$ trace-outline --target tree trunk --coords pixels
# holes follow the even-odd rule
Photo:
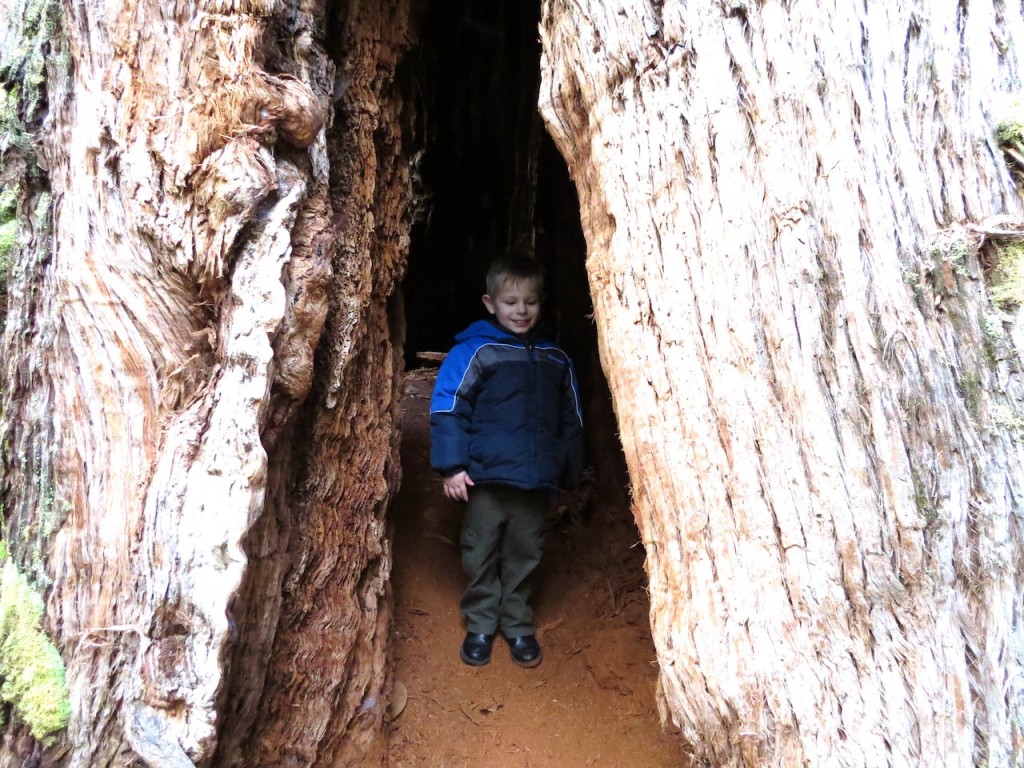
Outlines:
[[[973,224],[1000,213],[1020,217],[1021,203],[994,140],[994,99],[1020,80],[1021,7],[1017,2],[833,4],[798,2],[611,2],[583,4],[546,0],[543,13],[541,111],[578,185],[601,348],[631,477],[634,511],[647,550],[652,619],[668,715],[699,758],[715,765],[967,766],[1024,764],[1022,657],[1022,500],[1024,496],[1020,315],[1002,316],[991,305]]]
[[[697,755],[717,765],[1019,765],[1024,762],[1021,671],[1022,323],[990,305],[989,269],[999,256],[970,225],[1022,207],[992,136],[992,101],[1022,74],[1012,39],[1024,39],[1020,3],[967,3],[925,12],[892,2],[865,10],[786,2],[547,3],[544,8],[541,110],[578,184],[603,365],[612,388],[651,579],[652,617],[668,714]],[[390,564],[382,517],[394,485],[400,307],[392,298],[404,266],[408,185],[392,75],[409,38],[409,3],[187,5],[55,3],[0,0],[8,25],[0,49],[2,182],[21,188],[17,258],[4,333],[0,484],[8,558],[0,592],[0,695],[13,706],[0,765],[367,765],[379,760],[386,693],[387,578]],[[47,595],[41,624],[65,664],[70,717],[63,731],[35,712],[17,687],[11,639],[44,637],[11,602],[27,583]]]
[[[41,144],[5,142],[5,167],[20,169],[23,222],[3,344],[2,500],[10,561],[47,596],[43,625],[65,662],[71,718],[60,733],[38,728],[16,702],[0,765],[18,765],[42,756],[52,765],[271,766],[367,765],[378,759],[386,699],[387,580],[390,568],[383,513],[397,481],[397,393],[402,321],[392,297],[404,266],[408,178],[401,151],[393,72],[408,40],[408,4],[402,0],[325,11],[319,4],[68,4],[64,8],[26,0],[11,9],[13,41],[30,41],[28,57],[5,38],[0,74],[18,112],[4,111],[26,136],[45,113]],[[45,90],[32,95],[28,84],[44,61]]]

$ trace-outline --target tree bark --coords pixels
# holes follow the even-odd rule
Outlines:
[[[977,3],[922,11],[897,2],[865,9],[787,2],[547,3],[544,9],[541,111],[577,182],[604,367],[611,385],[651,579],[652,617],[668,714],[699,757],[718,765],[1018,765],[1024,762],[1021,671],[1022,323],[991,311],[977,223],[995,214],[1021,215],[1021,201],[992,138],[992,101],[1022,74],[1012,39],[1024,39],[1020,3]],[[68,729],[45,749],[17,716],[8,723],[0,766],[45,759],[51,765],[364,765],[379,760],[385,703],[388,551],[382,518],[394,483],[401,308],[392,298],[404,266],[406,178],[393,73],[410,36],[408,3],[348,4],[329,17],[319,4],[126,3],[55,6],[24,0],[4,16],[37,21],[5,33],[0,80],[32,82],[39,60],[14,57],[12,35],[30,31],[47,72],[43,99],[22,93],[19,120],[46,120],[36,152],[4,143],[4,180],[20,174],[22,225],[4,335],[0,486],[9,556],[47,596],[45,625],[65,660],[72,709]]]
[[[319,4],[141,2],[67,5],[61,28],[49,29],[46,107],[36,168],[22,177],[26,217],[4,340],[2,497],[10,555],[47,595],[45,623],[66,664],[72,714],[66,731],[43,751],[16,716],[8,726],[2,765],[20,765],[32,754],[54,765],[368,765],[382,756],[380,737],[386,704],[387,577],[391,568],[383,515],[398,478],[396,429],[401,310],[391,299],[404,268],[406,177],[392,73],[409,40],[405,0],[341,8],[330,19]],[[326,27],[341,41],[325,52]],[[33,12],[28,1],[12,10],[13,17]]]
[[[1021,431],[1021,316],[995,319],[970,225],[998,214],[1020,217],[1021,201],[994,140],[993,104],[1022,74],[1013,39],[1022,40],[1020,3],[855,4],[545,0],[543,12],[541,112],[572,173],[579,193],[600,342],[630,473],[635,514],[647,551],[652,620],[667,714],[700,759],[714,765],[970,766],[1023,764],[1021,639],[1024,454]]]

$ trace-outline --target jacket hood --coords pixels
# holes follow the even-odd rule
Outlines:
[[[482,319],[474,322],[455,336],[455,341],[460,343],[475,339],[486,341],[506,342],[516,342],[521,343],[535,341],[543,337],[543,332],[538,328],[534,328],[524,335],[515,334],[503,328],[496,322],[490,319]]]

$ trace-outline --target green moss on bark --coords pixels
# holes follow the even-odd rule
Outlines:
[[[990,293],[993,303],[1001,309],[1008,310],[1021,306],[1024,302],[1024,244],[1017,242],[1009,242],[1001,245],[998,250],[999,256],[997,265],[990,275],[989,286]]]
[[[14,248],[17,228],[16,218],[16,207],[17,197],[15,189],[5,188],[0,191],[0,278],[6,279],[10,266],[11,256]]]
[[[9,188],[0,188],[0,330],[4,328],[7,309],[7,287],[10,277],[13,261],[18,228],[16,220],[16,212],[17,194],[15,189]]]
[[[1019,183],[1024,183],[1024,104],[1018,94],[1009,98],[1000,109],[1001,117],[996,129],[996,137],[1007,161],[1009,168]]]
[[[48,59],[54,52],[55,44],[63,35],[63,18],[60,4],[54,0],[17,0],[11,6],[8,20],[15,34],[7,36],[14,44],[2,52],[0,59],[0,83],[7,96],[1,118],[28,118],[33,121],[36,112],[45,98],[45,88]]]
[[[59,652],[42,628],[43,600],[9,558],[0,572],[0,699],[12,706],[16,714],[29,728],[34,737],[47,744],[68,725],[70,705],[65,676],[65,667]]]
[[[10,29],[2,41],[6,47],[0,47],[0,176],[3,176],[10,152],[24,159],[28,168],[36,170],[34,132],[38,127],[47,106],[47,80],[55,72],[66,73],[70,71],[71,63],[63,36],[63,11],[58,0],[12,0],[6,20]]]

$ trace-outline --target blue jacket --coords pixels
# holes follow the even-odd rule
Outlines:
[[[500,484],[526,489],[556,489],[577,486],[582,479],[583,459],[582,417],[575,374],[569,356],[557,346],[533,334],[523,338],[488,320],[477,321],[456,337],[456,343],[443,362],[437,376],[430,409],[432,467],[446,478],[465,469],[474,484]]]

